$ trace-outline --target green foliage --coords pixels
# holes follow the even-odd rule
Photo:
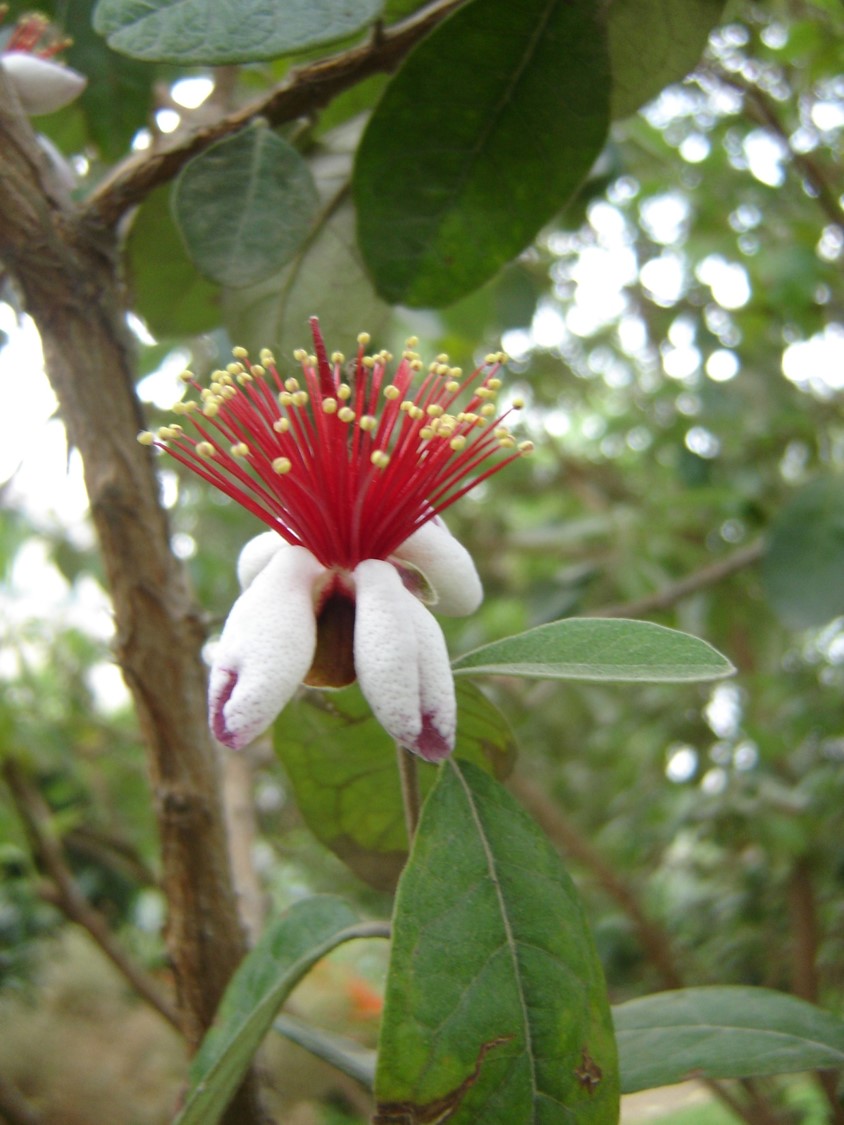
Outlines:
[[[275,748],[292,785],[299,810],[316,836],[364,880],[377,888],[393,890],[407,857],[407,835],[393,742],[374,719],[357,686],[327,695],[312,691],[287,707],[274,726]],[[456,755],[503,777],[508,773],[515,753],[513,738],[500,712],[473,684],[462,683],[458,690],[458,728]],[[424,795],[431,789],[437,773],[436,767],[421,763],[420,787]]]
[[[820,626],[844,612],[844,476],[819,477],[798,491],[773,521],[764,564],[764,576],[767,598],[786,626],[798,629]]]
[[[191,1065],[191,1087],[184,1106],[173,1125],[215,1125],[244,1076],[257,1049],[289,993],[318,960],[343,942],[361,936],[355,912],[341,900],[326,896],[311,898],[297,904],[265,930],[259,942],[242,963],[227,989],[213,1028],[207,1034]]]
[[[611,1125],[618,1117],[618,1084],[615,1048],[601,972],[578,897],[554,850],[533,823],[497,783],[467,763],[446,764],[424,809],[410,859],[399,887],[376,1082],[380,1121],[400,1121],[412,1108],[422,1121],[437,1108],[457,1125],[478,1122],[499,1125],[514,1121],[552,1124],[562,1119]]]
[[[316,190],[308,165],[291,145],[259,123],[217,143],[187,164],[173,186],[173,213],[188,252],[200,273],[219,284],[240,288],[259,282],[287,264],[306,237],[317,206]],[[277,214],[284,214],[284,224],[275,221]]]
[[[379,0],[356,0],[352,3],[339,3],[335,0],[285,0],[283,6],[271,0],[104,0],[98,0],[93,24],[113,49],[139,59],[189,65],[220,65],[268,59],[314,47],[340,39],[365,27],[376,18],[380,5]]]
[[[453,661],[454,671],[477,675],[490,674],[590,681],[635,682],[695,682],[722,678],[735,672],[730,662],[704,641],[649,622],[621,620],[580,618],[548,624],[485,646]]]
[[[622,1069],[622,1090],[629,1092],[684,1081],[690,1073],[709,1078],[755,1077],[806,1070],[837,1068],[844,1065],[844,1021],[794,997],[764,989],[713,987],[662,993],[629,1002],[613,1009]]]
[[[448,305],[483,283],[521,250],[567,201],[583,180],[604,143],[607,128],[609,83],[605,39],[591,0],[535,0],[515,6],[505,0],[475,0],[458,11],[413,52],[386,91],[368,125],[358,152],[354,180],[360,246],[379,293],[390,302],[426,307]],[[438,90],[438,99],[419,99],[422,88]]]

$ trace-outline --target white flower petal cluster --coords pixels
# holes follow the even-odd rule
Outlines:
[[[31,117],[53,112],[69,104],[79,96],[85,87],[87,80],[84,75],[65,65],[27,52],[14,50],[0,53],[0,63],[18,98],[25,113]]]
[[[439,761],[453,751],[456,731],[456,706],[453,680],[443,633],[407,575],[420,575],[426,600],[447,616],[473,613],[482,600],[482,589],[472,558],[436,516],[407,538],[390,560],[364,559],[349,573],[339,574],[323,566],[307,548],[289,545],[275,532],[262,533],[244,546],[237,569],[243,591],[230,612],[213,659],[209,696],[209,721],[218,740],[239,750],[271,724],[307,676],[314,662],[324,593],[338,576],[348,598],[354,602],[353,660],[356,676],[377,720],[398,744],[430,761]]]

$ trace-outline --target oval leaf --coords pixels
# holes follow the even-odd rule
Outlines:
[[[787,627],[798,629],[820,626],[844,612],[844,478],[833,476],[816,479],[798,491],[774,522],[763,563],[763,579],[767,596],[777,614]]]
[[[174,184],[173,213],[186,247],[197,268],[207,277],[226,286],[241,287],[257,283],[282,268],[295,254],[308,233],[317,208],[317,193],[308,165],[294,148],[265,126],[257,125],[213,145],[187,164]]]
[[[361,924],[354,911],[340,899],[327,896],[318,896],[298,903],[270,925],[236,971],[224,995],[214,1024],[205,1037],[191,1064],[190,1086],[185,1105],[172,1125],[215,1125],[243,1078],[261,1041],[269,1030],[280,1007],[294,987],[316,962],[341,943],[355,938],[383,935],[381,924]]]
[[[767,989],[737,986],[733,987],[703,987],[662,993],[621,1004],[613,1009],[622,1073],[622,1088],[625,1093],[679,1082],[694,1076],[718,1079],[751,1077],[844,1066],[844,1021],[799,999]]]
[[[312,832],[362,879],[379,889],[393,890],[407,856],[407,836],[394,743],[373,717],[357,686],[338,692],[309,692],[289,704],[274,727],[275,747],[293,789],[298,808]],[[458,732],[456,754],[505,776],[509,772],[515,752],[514,742],[503,716],[474,685],[461,684],[458,689]],[[428,793],[436,777],[436,768],[419,761],[419,777],[422,794]]]
[[[441,24],[407,59],[372,116],[358,151],[354,181],[360,247],[380,294],[389,301],[414,306],[443,306],[474,290],[517,254],[564,205],[586,175],[604,143],[607,129],[610,80],[605,35],[593,0],[474,0]],[[419,96],[424,89],[437,91],[435,99]]]
[[[668,84],[679,81],[696,66],[705,47],[710,32],[719,22],[725,6],[724,0],[684,0],[681,8],[672,0],[613,0],[608,13],[608,33],[613,82],[611,109],[614,120],[628,116],[656,95]]]
[[[381,9],[381,0],[287,0],[282,4],[275,0],[99,0],[94,17],[94,27],[115,50],[137,58],[188,65],[218,65],[269,59],[340,39],[372,23]]]
[[[732,674],[735,670],[729,661],[706,642],[690,635],[649,622],[621,619],[573,618],[544,625],[482,647],[456,659],[452,666],[455,674],[487,674],[587,681],[676,683],[713,680]]]
[[[470,764],[451,761],[441,768],[439,779],[424,808],[410,860],[400,884],[394,920],[394,935],[376,1077],[379,1125],[411,1121],[448,1121],[454,1125],[550,1125],[559,1121],[611,1125],[618,1121],[618,1087],[614,1041],[602,974],[577,895],[553,848],[528,816],[496,782]]]

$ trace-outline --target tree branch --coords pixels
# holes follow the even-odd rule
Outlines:
[[[176,980],[180,1026],[190,1045],[196,1046],[212,1020],[223,991],[245,949],[229,867],[215,752],[207,730],[201,620],[189,594],[183,568],[172,554],[166,512],[161,508],[151,454],[134,441],[143,419],[134,390],[132,357],[121,296],[115,240],[112,233],[82,225],[58,183],[0,69],[0,254],[41,334],[48,375],[59,401],[70,444],[79,449],[117,626],[116,654],[133,697],[146,744],[162,849],[163,887],[169,906],[167,941]],[[246,1089],[226,1120],[250,1125],[263,1119],[250,1090]]]
[[[594,617],[635,618],[670,608],[683,599],[719,582],[758,561],[764,552],[764,544],[761,539],[727,557],[703,567],[697,571],[642,598],[624,603],[619,603],[591,611],[589,615]]]
[[[210,125],[152,152],[147,152],[124,161],[96,188],[82,208],[82,219],[97,226],[113,227],[130,208],[139,204],[156,187],[171,180],[188,161],[216,141],[237,131],[258,118],[277,126],[314,112],[339,94],[372,75],[393,70],[415,44],[459,6],[465,0],[437,0],[387,30],[382,30],[368,42],[333,56],[296,68],[280,86]]]
[[[19,764],[12,758],[6,758],[2,768],[3,775],[11,793],[16,810],[23,824],[37,867],[52,882],[52,888],[44,897],[54,904],[68,919],[85,929],[101,950],[129,983],[134,990],[175,1028],[181,1030],[177,1012],[155,982],[140,966],[135,964],[113,937],[104,917],[92,907],[80,889],[65,861],[61,844],[52,831],[50,810]]]

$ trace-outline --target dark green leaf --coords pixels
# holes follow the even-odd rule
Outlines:
[[[454,673],[490,674],[590,681],[639,682],[686,682],[714,680],[730,675],[735,670],[729,661],[703,640],[650,622],[603,618],[572,618],[544,625],[482,647],[453,661]]]
[[[796,493],[774,522],[763,563],[763,578],[768,599],[784,624],[797,629],[823,625],[832,618],[844,612],[844,477],[832,476],[816,479]]]
[[[173,212],[189,254],[200,271],[212,280],[233,287],[243,287],[261,281],[282,268],[292,258],[307,235],[317,207],[317,191],[307,164],[295,149],[265,126],[258,124],[211,146],[186,166],[174,185]]]
[[[381,7],[379,0],[255,0],[99,0],[94,19],[95,30],[106,37],[111,47],[125,54],[148,61],[162,61],[188,65],[218,65],[269,59],[334,41],[356,32],[374,21]]]
[[[515,5],[509,0],[473,0],[447,20],[412,53],[386,91],[367,128],[358,153],[354,181],[360,246],[379,293],[390,302],[419,306],[445,306],[477,287],[520,251],[561,208],[583,180],[604,142],[608,121],[609,75],[605,37],[593,0],[531,0]],[[420,97],[422,90],[436,91],[436,97]]]
[[[216,326],[220,319],[218,289],[200,275],[185,253],[170,211],[169,189],[164,186],[151,193],[134,216],[127,244],[127,265],[134,301],[134,308],[156,337],[185,336],[206,331]]]
[[[701,987],[656,994],[617,1006],[613,1012],[617,1034],[622,1076],[622,1088],[625,1093],[679,1082],[690,1077],[726,1078],[751,1077],[844,1066],[844,1021],[792,996],[765,989],[745,987]]]
[[[612,119],[616,120],[630,115],[671,83],[679,81],[696,66],[702,54],[710,32],[722,16],[726,0],[684,0],[681,6],[673,0],[612,0],[608,15],[608,34],[613,84],[611,106]]]
[[[471,765],[452,761],[442,767],[437,784],[425,806],[408,866],[401,880],[394,920],[394,938],[375,1080],[381,1123],[446,1120],[455,1125],[557,1125],[560,1121],[612,1125],[618,1120],[618,1078],[611,1022],[601,970],[577,895],[555,852],[538,828],[501,786]]]
[[[215,1125],[246,1072],[260,1043],[270,1028],[279,1008],[295,986],[316,962],[341,943],[370,933],[350,907],[340,899],[320,895],[298,903],[271,924],[237,970],[225,993],[213,1026],[208,1032],[191,1064],[190,1075],[191,1087],[184,1107],[173,1125]]]
[[[315,835],[362,878],[380,889],[393,889],[407,855],[407,839],[394,742],[377,723],[357,686],[338,692],[310,692],[289,704],[274,727],[274,744],[290,780],[301,814]],[[456,754],[480,764],[502,776],[509,772],[515,750],[511,734],[502,715],[474,685],[461,684],[458,689],[458,734]],[[424,794],[431,788],[437,769],[419,761],[420,784]]]

